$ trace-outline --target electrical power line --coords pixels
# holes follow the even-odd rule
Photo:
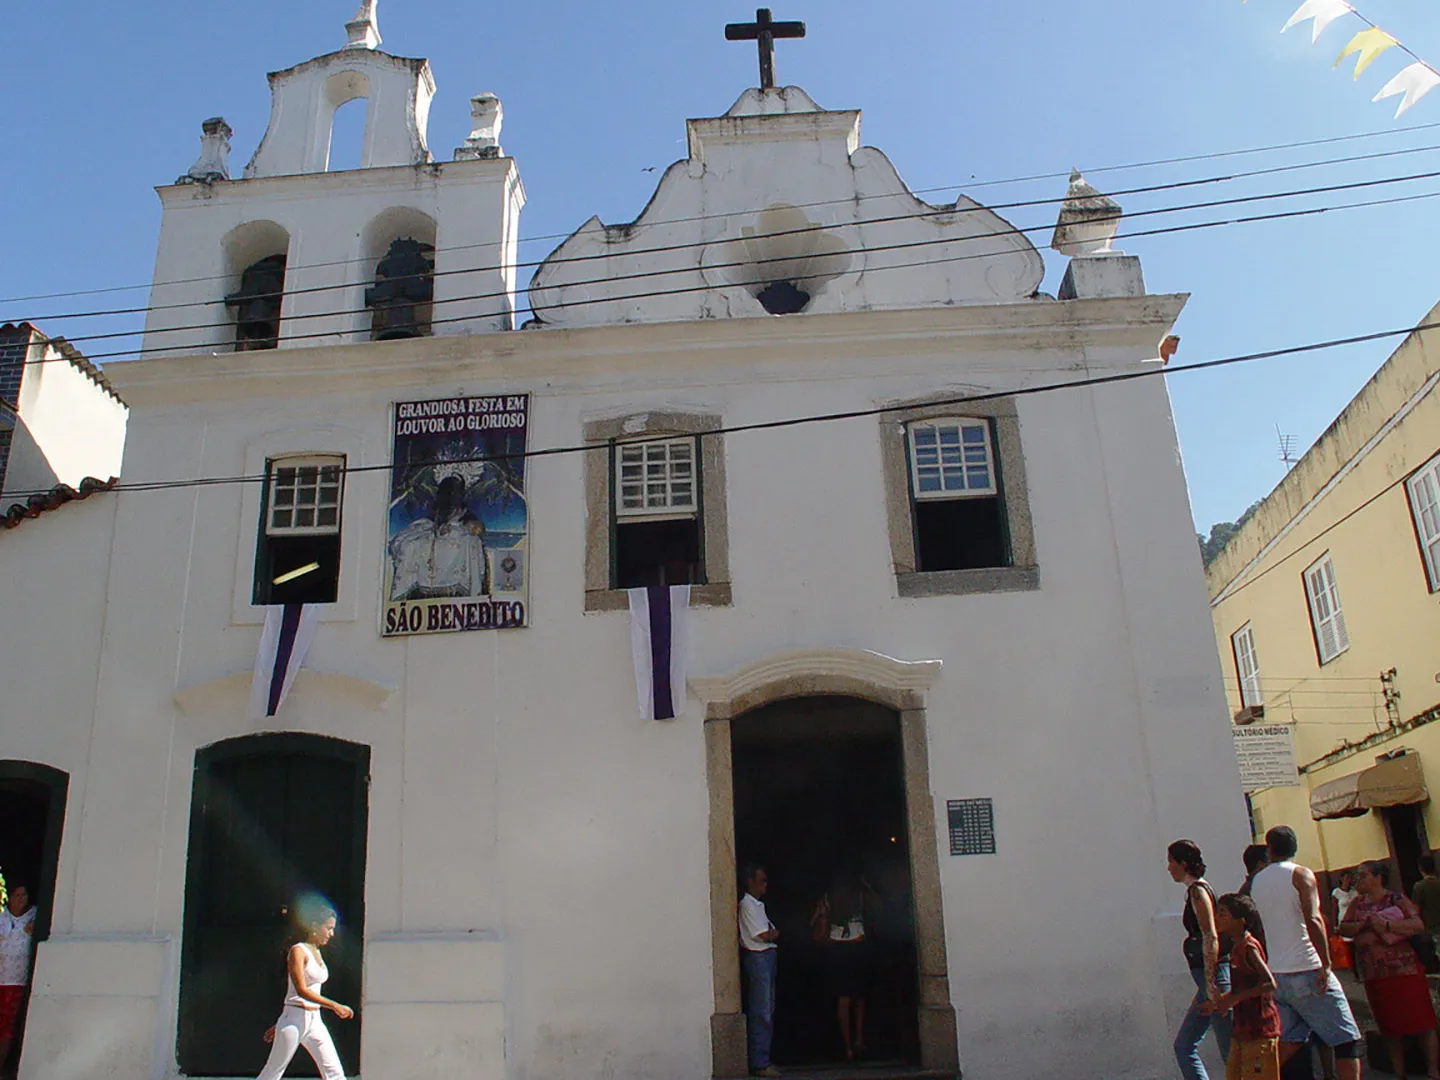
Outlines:
[[[1405,336],[1440,327],[1439,322],[1382,331],[1168,367],[1150,367],[1132,371],[934,400],[927,405],[944,407],[1058,391],[1116,384],[1173,373],[1209,370],[1257,360],[1305,354],[1343,346]],[[907,411],[912,405],[879,406],[731,425],[696,434],[696,439],[887,415]],[[594,452],[597,444],[585,443],[441,461],[418,460],[402,463],[400,467],[519,460]],[[184,480],[119,483],[109,490],[120,492],[157,491],[264,482],[267,478],[262,474],[207,477]],[[393,471],[397,466],[394,462],[369,465],[345,465],[337,468],[350,475]],[[626,441],[640,444],[671,440],[673,435],[642,436]],[[17,497],[48,494],[48,491],[12,492]]]
[[[1334,211],[1388,205],[1440,197],[1440,191],[1295,210],[1116,234],[1119,240],[1315,215]],[[707,282],[699,285],[610,296],[581,297],[551,305],[560,308],[646,299],[709,291],[719,287]],[[1005,233],[974,237],[943,238],[869,247],[830,253],[830,257],[848,253],[871,253],[888,250],[903,250],[974,241],[992,241],[1010,235]],[[88,354],[91,360],[126,356],[216,349],[216,342],[196,342],[187,344],[160,343],[145,349],[130,349]],[[867,273],[938,265],[998,257],[994,251],[963,255],[943,256],[910,262],[885,264],[867,268]],[[632,279],[647,279],[692,272],[694,267],[677,267],[568,283],[567,288]],[[1283,194],[1272,196],[1256,196],[1138,212],[1131,217],[1185,212],[1208,207],[1290,196]],[[284,343],[370,333],[365,327],[283,335]],[[509,297],[508,290],[450,298],[443,302],[455,303]],[[68,342],[132,337],[141,335],[142,330],[66,338]],[[347,309],[290,318],[332,318],[363,314],[366,309]],[[793,261],[789,256],[716,265],[710,269]],[[468,321],[478,317],[471,312],[463,315],[430,319],[431,326]],[[152,332],[157,335],[192,330],[214,330],[215,324],[159,329]],[[1357,186],[1440,177],[1439,172],[1383,181],[1366,181]],[[769,278],[729,283],[729,287],[744,288],[769,284]],[[1012,230],[1021,234],[1052,228],[1049,224]],[[28,364],[61,362],[63,356],[24,361]]]
[[[1063,203],[1063,196],[988,205],[937,207],[928,212],[898,214],[830,223],[808,223],[804,226],[754,233],[747,236],[685,242],[622,252],[556,257],[553,253],[544,259],[520,261],[510,264],[517,269],[602,261],[618,257],[630,258],[709,247],[718,243],[761,240],[901,221],[910,221],[945,214],[987,213]],[[1440,144],[1286,165],[1119,190],[1107,193],[1113,197],[1176,190],[1313,168],[1345,164],[1440,150]],[[208,299],[93,311],[48,313],[30,316],[32,322],[119,316],[224,304],[222,297]],[[270,299],[354,288],[357,283],[350,280],[271,293],[258,293],[246,299]],[[475,266],[448,268],[387,279],[393,281],[498,270],[498,264],[487,263]],[[764,212],[752,210],[713,215],[699,215],[645,223],[646,228],[689,221],[730,220]],[[286,267],[287,275],[301,270],[374,262],[369,257],[349,260]],[[231,274],[153,283],[155,288],[215,280],[231,280]],[[1341,185],[1291,191],[1286,196],[1323,193],[1367,185],[1363,182],[1355,185]],[[496,247],[504,242],[491,242],[435,248],[435,253]],[[852,199],[801,204],[795,208],[854,203]],[[1133,212],[1125,216],[1134,217],[1157,212],[1153,210]],[[863,196],[863,198],[894,198],[893,194]],[[1368,183],[1399,182],[1402,177]],[[1416,178],[1427,178],[1432,174],[1418,174]],[[1250,202],[1265,197],[1251,195]]]
[[[1432,130],[1440,127],[1440,123],[1427,123],[1316,139],[1205,153],[1085,169],[1087,175],[1191,163],[1313,147]],[[231,275],[210,275],[159,282],[152,281],[127,285],[0,298],[0,305],[138,290],[156,287],[229,279]],[[910,190],[913,195],[1067,178],[1069,172],[1056,172],[985,181],[975,181]],[[1396,153],[1419,152],[1417,148],[1316,163],[1302,163],[1291,167],[1300,168],[1387,156]],[[294,266],[293,270],[326,268],[370,261],[362,258]],[[568,239],[573,232],[519,237],[517,244]],[[672,224],[706,219],[706,214],[647,222],[647,226]],[[458,245],[444,250],[482,249],[501,245],[505,241],[492,241],[468,245]],[[831,205],[837,202],[850,203],[856,199],[814,201],[795,205],[799,209]],[[888,194],[856,196],[860,200],[894,197]]]

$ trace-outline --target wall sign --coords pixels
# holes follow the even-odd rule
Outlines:
[[[1281,786],[1296,786],[1300,784],[1294,753],[1291,726],[1283,724],[1265,725],[1236,725],[1231,728],[1243,790],[1248,793],[1262,788]]]
[[[524,478],[528,414],[528,394],[467,397],[397,403],[394,408],[392,469],[382,598],[381,632],[383,636],[522,627],[527,624],[528,574],[528,520]]]
[[[997,853],[994,829],[993,800],[989,798],[972,798],[947,801],[947,812],[950,841],[950,852],[952,856]]]

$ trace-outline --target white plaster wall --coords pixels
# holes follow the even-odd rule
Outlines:
[[[417,210],[436,222],[434,335],[444,337],[513,327],[517,226],[525,196],[513,159],[453,162],[160,187],[163,213],[144,344],[146,356],[233,350],[235,312],[224,304],[224,297],[239,288],[239,275],[228,273],[223,242],[236,229],[250,222],[273,222],[289,234],[281,349],[368,341],[372,314],[364,306],[364,289],[374,281],[375,266],[365,255],[362,236],[367,225],[389,209]]]
[[[883,152],[860,144],[859,111],[822,111],[798,86],[768,91],[748,90],[725,116],[687,122],[689,157],[668,167],[641,214],[629,225],[606,227],[593,217],[553,251],[535,272],[529,295],[537,316],[550,326],[565,327],[766,315],[756,296],[769,281],[791,280],[811,295],[807,313],[900,309],[971,303],[1006,303],[1029,299],[1042,283],[1043,263],[1030,241],[1000,216],[962,195],[949,207],[931,206],[913,195]]]
[[[121,474],[128,409],[54,349],[46,348],[42,356],[47,362],[31,364],[26,371],[17,403],[20,413],[4,478],[4,494],[48,489],[59,482],[75,487],[87,476],[105,480]]]
[[[384,640],[376,632],[386,473],[360,473],[347,482],[345,563],[360,563],[320,627],[306,665],[392,689],[365,701],[322,680],[302,681],[278,720],[262,726],[243,719],[243,674],[252,666],[259,628],[234,602],[255,533],[239,486],[116,496],[116,551],[103,602],[86,592],[86,619],[108,616],[93,729],[46,736],[38,750],[77,763],[85,827],[65,837],[61,903],[74,912],[66,933],[150,941],[179,940],[193,752],[216,740],[280,725],[371,745],[364,1075],[390,1077],[421,1057],[417,1022],[438,1045],[421,1074],[533,1080],[708,1077],[711,992],[705,748],[694,701],[676,723],[641,722],[636,710],[626,614],[582,614],[585,504],[579,455],[530,461],[531,628]],[[966,1075],[984,1080],[1055,1075],[1158,1078],[1172,1070],[1165,1002],[1179,994],[1179,897],[1164,870],[1164,843],[1186,833],[1212,852],[1221,885],[1246,838],[1232,752],[1212,714],[1224,707],[1164,390],[1158,383],[1021,398],[1020,420],[1043,585],[1038,592],[898,600],[885,528],[877,418],[726,436],[733,607],[695,610],[692,675],[713,675],[793,647],[851,647],[946,664],[929,698],[931,778],[940,822],[946,797],[995,798],[999,854],[941,860],[952,989]],[[137,406],[126,469],[131,480],[241,473],[268,432],[313,429],[312,450],[331,437],[361,465],[388,461],[388,405],[398,399],[482,392],[532,393],[532,448],[579,443],[584,420],[657,408],[718,412],[729,425],[870,405],[963,385],[1011,388],[1133,365],[1151,353],[1179,306],[1172,298],[1068,304],[1046,331],[1036,307],[621,328],[125,364],[121,389]],[[178,952],[171,948],[154,1005],[154,1075],[172,1075]],[[36,1003],[49,1039],[136,1021],[125,1003],[81,1017],[56,998]],[[0,653],[0,680],[42,700],[37,671]],[[27,577],[53,574],[48,548],[25,552]],[[45,1075],[27,1055],[25,1080]]]

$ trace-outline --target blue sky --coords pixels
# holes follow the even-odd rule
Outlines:
[[[911,187],[964,191],[989,204],[1059,195],[1064,179],[986,186],[982,182],[1377,131],[1387,135],[1333,146],[1089,175],[1102,190],[1165,183],[1246,169],[1440,144],[1440,128],[1403,133],[1402,127],[1440,123],[1440,89],[1395,122],[1393,105],[1369,99],[1408,60],[1392,50],[1356,81],[1330,64],[1358,23],[1341,19],[1312,48],[1308,28],[1278,33],[1299,0],[1206,0],[1202,2],[1013,0],[1004,4],[787,0],[774,17],[806,19],[809,38],[777,45],[779,81],[804,86],[824,107],[864,109],[863,140],[887,152]],[[159,215],[153,185],[171,182],[196,158],[200,120],[223,114],[235,130],[232,166],[238,174],[263,132],[269,104],[264,75],[340,46],[355,0],[259,0],[224,5],[155,0],[141,5],[77,2],[10,5],[0,77],[4,238],[0,298],[148,282]],[[753,17],[754,7],[704,0],[539,0],[513,5],[379,0],[385,51],[430,58],[439,86],[428,129],[432,152],[443,161],[468,131],[468,95],[490,89],[505,103],[504,149],[518,160],[529,196],[521,235],[564,234],[595,213],[608,221],[630,221],[644,205],[660,169],[684,154],[684,118],[719,114],[756,78],[754,46],[723,41],[723,23]],[[1413,324],[1439,299],[1433,257],[1439,199],[1136,240],[1118,245],[1141,256],[1149,291],[1193,294],[1179,325],[1182,363]],[[1171,389],[1195,517],[1200,526],[1234,517],[1281,478],[1275,427],[1309,446],[1394,347],[1383,342],[1171,378]],[[1127,210],[1440,170],[1440,150],[1121,199]],[[74,336],[136,325],[45,317],[73,310],[143,305],[144,291],[0,304],[0,320],[37,317],[44,331]],[[1432,63],[1440,64],[1440,27],[1432,7],[1392,0],[1356,0],[1357,7]],[[1437,190],[1438,179],[1256,206],[1258,212]],[[1053,206],[1005,211],[1021,227],[1053,222]],[[1204,211],[1131,222],[1134,230],[1217,217]],[[1064,262],[1047,251],[1047,291],[1056,288]],[[521,257],[540,258],[554,241],[528,243]]]

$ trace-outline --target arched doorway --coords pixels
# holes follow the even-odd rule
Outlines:
[[[919,1067],[928,1073],[958,1073],[955,1013],[950,1001],[934,805],[930,789],[925,691],[940,673],[940,660],[902,661],[876,653],[854,650],[811,650],[774,655],[720,677],[690,679],[690,688],[703,702],[710,814],[709,834],[714,1012],[711,1019],[712,1073],[716,1078],[748,1075],[736,923],[737,884],[736,747],[734,729],[751,726],[746,716],[774,703],[806,699],[823,705],[826,698],[842,706],[834,715],[856,710],[845,702],[877,705],[898,731],[898,752],[904,799],[904,835],[896,840],[908,859],[915,966],[913,1028]]]
[[[244,1076],[259,1073],[268,1052],[260,1036],[278,1015],[285,990],[284,953],[294,937],[289,913],[299,896],[316,893],[336,909],[340,930],[326,952],[330,975],[325,993],[341,1001],[358,1006],[362,983],[365,860],[368,810],[369,747],[302,732],[244,736],[203,748],[196,755],[188,853],[177,1053],[181,1071],[190,1076]],[[330,1027],[348,1074],[359,1072],[360,1017]],[[298,1054],[290,1075],[316,1075],[308,1055]]]
[[[0,869],[9,885],[26,884],[36,912],[32,939],[37,943],[49,937],[54,904],[56,878],[68,787],[68,774],[52,767],[28,761],[0,760]],[[16,1034],[6,1060],[0,1061],[0,1076],[7,1075],[19,1060],[22,1048],[26,1006],[22,1004]]]
[[[896,711],[853,697],[817,696],[780,700],[748,712],[731,722],[736,861],[766,866],[770,885],[766,901],[769,917],[782,931],[784,975],[778,982],[773,1060],[782,1067],[840,1065],[844,1058],[836,1006],[840,992],[856,994],[847,1011],[854,1045],[874,1065],[903,1066],[920,1063],[916,1005],[917,971],[900,725]],[[833,917],[844,907],[862,916],[866,939],[855,947],[814,940],[811,918],[820,897],[825,897]],[[837,967],[850,967],[854,991],[837,987]]]

